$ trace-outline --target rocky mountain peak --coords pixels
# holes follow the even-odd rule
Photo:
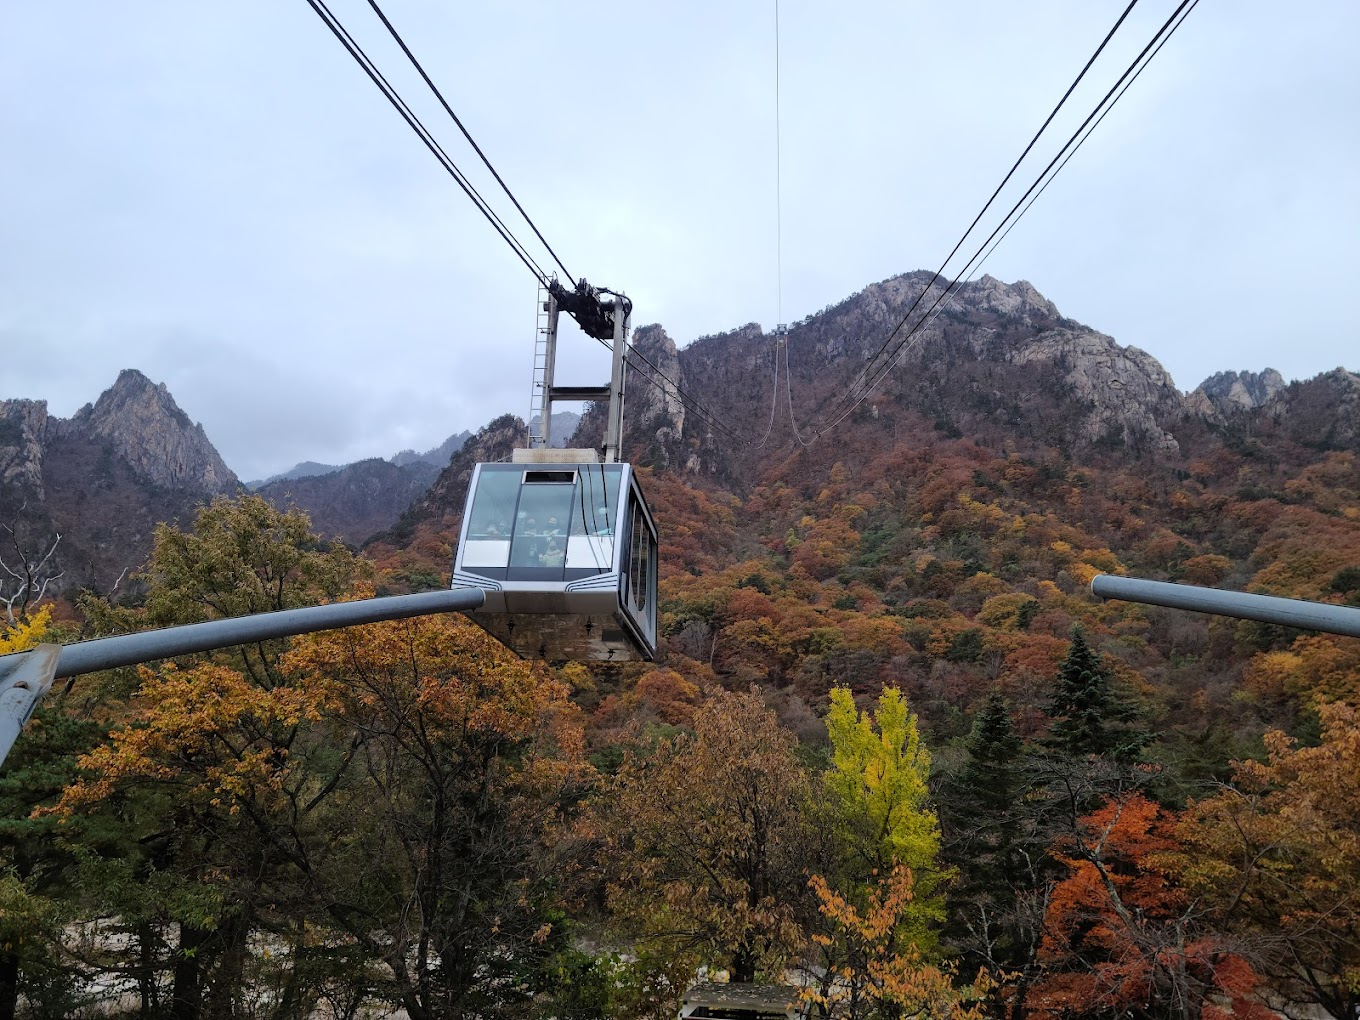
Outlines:
[[[1011,284],[1007,284],[989,275],[985,275],[960,289],[971,303],[982,309],[1011,317],[1025,324],[1050,322],[1061,317],[1056,306],[1027,281],[1019,280]]]
[[[1360,374],[1339,367],[1310,379],[1288,385],[1277,400],[1264,409],[1297,443],[1318,449],[1339,449],[1360,450]]]
[[[1015,347],[1010,360],[1016,364],[1045,362],[1061,373],[1078,407],[1085,408],[1077,433],[1085,443],[1116,442],[1129,448],[1173,454],[1179,451],[1179,443],[1162,425],[1176,416],[1183,405],[1183,398],[1168,372],[1152,355],[1134,346],[1122,346],[1109,336],[1082,327],[1075,330],[1062,328],[1045,331]]]
[[[659,323],[638,327],[634,334],[633,349],[651,364],[642,363],[642,374],[635,368],[627,382],[625,409],[626,416],[634,421],[655,425],[658,438],[663,444],[677,440],[683,431],[686,411],[683,403],[672,387],[664,385],[661,380],[644,380],[640,375],[654,376],[658,371],[683,387],[682,369],[676,344]]]
[[[13,399],[0,401],[0,484],[42,498],[42,453],[48,418],[46,400]]]
[[[1261,372],[1239,371],[1223,371],[1210,376],[1189,396],[1188,402],[1193,411],[1209,416],[1216,412],[1221,415],[1262,407],[1276,398],[1285,390],[1286,384],[1279,372],[1271,367]]]
[[[123,369],[114,384],[93,404],[81,408],[68,425],[73,429],[109,443],[115,454],[125,460],[140,477],[167,488],[187,488],[209,493],[232,491],[239,482],[209,441],[201,425],[193,422],[177,405],[164,383],[157,384],[135,369]]]

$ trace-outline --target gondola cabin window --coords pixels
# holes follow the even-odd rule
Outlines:
[[[611,569],[614,561],[614,548],[619,487],[621,472],[616,465],[598,465],[581,468],[572,514],[572,523],[567,550],[567,565],[572,568],[587,567],[603,572]]]
[[[652,558],[651,534],[640,507],[634,506],[631,525],[631,546],[628,567],[628,589],[630,606],[637,614],[645,614],[648,606],[654,581],[651,569]]]
[[[483,465],[472,502],[461,560],[462,569],[500,580],[570,580],[614,570],[621,468],[617,465],[582,465],[579,469],[539,470],[497,465]]]
[[[567,525],[572,513],[577,480],[576,471],[525,471],[516,514],[510,561],[510,567],[560,569],[565,566]]]
[[[477,489],[470,515],[462,564],[469,568],[506,568],[510,558],[511,544],[521,481],[519,472],[487,473]]]

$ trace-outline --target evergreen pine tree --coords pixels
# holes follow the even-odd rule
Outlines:
[[[976,717],[966,744],[967,758],[957,776],[957,815],[966,828],[975,860],[979,852],[986,856],[1012,843],[1018,828],[1017,804],[1023,795],[1025,781],[1021,771],[1022,742],[1012,727],[1009,707],[999,690],[994,688]]]
[[[985,965],[1012,968],[1023,965],[1032,948],[1016,910],[1018,897],[1038,879],[1033,868],[1044,864],[1043,841],[1036,841],[1034,812],[1028,803],[1031,782],[1024,745],[1012,726],[1009,704],[995,687],[978,713],[965,745],[967,757],[946,783],[947,796],[940,802],[946,831],[948,863],[959,869],[960,879],[952,893],[951,922],[947,934],[950,941]]]
[[[1112,689],[1109,671],[1104,666],[1098,653],[1090,647],[1079,627],[1074,627],[1069,652],[1059,667],[1056,692],[1047,712],[1053,720],[1048,738],[1043,742],[1050,750],[1073,757],[1100,756],[1123,762],[1133,760],[1149,739],[1149,735],[1134,725],[1137,713],[1134,707]]]

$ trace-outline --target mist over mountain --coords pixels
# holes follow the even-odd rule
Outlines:
[[[472,432],[465,431],[451,435],[436,446],[423,452],[408,449],[400,451],[389,458],[389,462],[398,467],[422,463],[441,469],[448,464],[450,457],[472,436]],[[277,482],[330,474],[352,465],[329,464],[309,460],[297,464],[285,471],[261,480],[246,482],[246,487],[253,490]]]
[[[410,449],[401,451],[389,459],[400,468],[416,462],[424,462],[439,468],[446,466],[451,456],[460,449],[471,436],[471,432],[466,430],[450,436],[442,443],[422,453]]]

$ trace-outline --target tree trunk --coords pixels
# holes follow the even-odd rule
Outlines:
[[[174,955],[174,965],[170,1015],[171,1020],[200,1020],[202,999],[201,976],[201,952],[210,938],[209,932],[181,923],[179,945]]]
[[[730,965],[730,980],[735,983],[750,983],[755,980],[756,966],[756,955],[750,947],[742,946],[733,955]]]
[[[228,915],[216,934],[221,943],[221,954],[213,981],[206,997],[205,1020],[233,1020],[237,1013],[235,1007],[241,995],[245,979],[245,966],[252,923],[242,908]]]
[[[0,951],[0,1020],[14,1020],[17,1008],[18,988],[18,972],[19,962],[17,954],[9,951]]]
[[[155,972],[155,949],[156,935],[150,924],[140,924],[137,928],[136,935],[138,946],[138,962],[136,978],[139,991],[140,1005],[139,1017],[143,1020],[148,1020],[159,1013],[159,1008]]]
[[[312,1013],[318,996],[311,984],[303,979],[307,958],[306,921],[298,920],[289,957],[288,973],[284,987],[277,1004],[271,1014],[271,1020],[306,1020]]]

